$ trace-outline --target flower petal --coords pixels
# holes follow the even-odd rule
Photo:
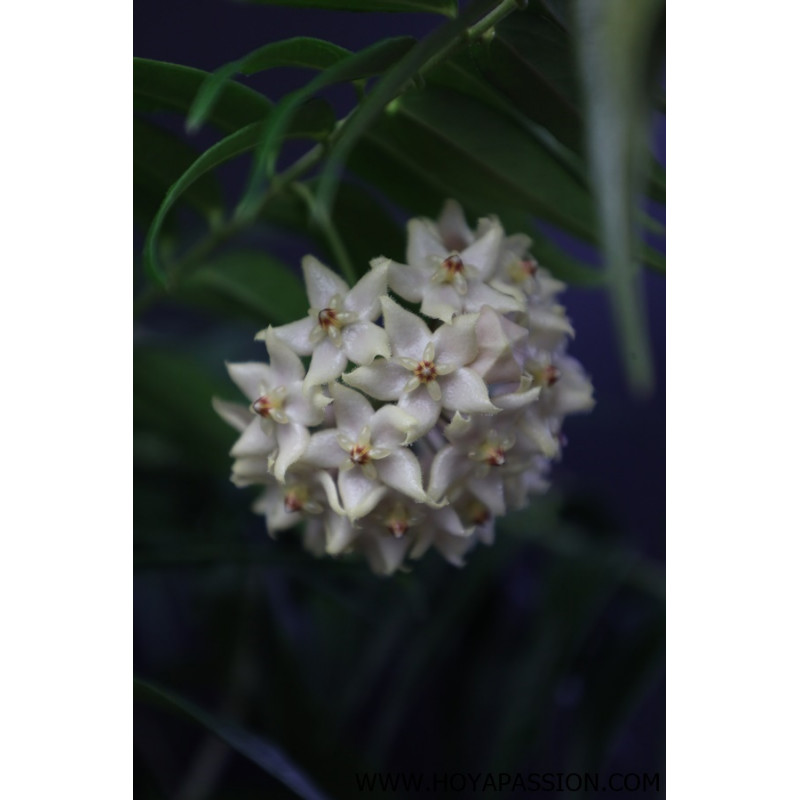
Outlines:
[[[371,268],[344,297],[343,308],[347,311],[356,312],[361,320],[375,320],[381,313],[379,298],[387,293],[389,259],[374,259]]]
[[[494,467],[489,469],[488,473],[482,478],[469,481],[470,490],[495,516],[503,516],[506,512],[506,508],[503,487],[503,467]]]
[[[365,476],[360,468],[346,471],[340,471],[338,477],[338,486],[343,506],[350,520],[355,520],[364,516],[374,509],[377,504],[387,492],[387,487]]]
[[[425,502],[427,497],[422,486],[422,479],[420,466],[416,457],[408,449],[400,449],[383,459],[374,462],[379,476],[384,483],[402,493],[420,502]]]
[[[463,367],[448,375],[442,376],[439,380],[442,391],[442,405],[446,408],[464,413],[497,413],[500,409],[493,405],[489,398],[487,386],[477,373],[467,367]]]
[[[262,395],[264,388],[273,386],[272,377],[272,372],[269,366],[261,362],[247,362],[235,364],[226,363],[226,367],[231,378],[234,382],[250,401],[254,401]]]
[[[350,361],[360,365],[370,364],[378,356],[389,358],[391,351],[388,334],[384,329],[372,322],[357,322],[345,327],[342,332],[343,344],[343,349]]]
[[[248,407],[244,405],[220,400],[219,398],[212,397],[212,406],[218,415],[226,422],[241,433],[248,426],[252,419],[252,413]]]
[[[312,308],[323,309],[328,307],[334,295],[340,295],[343,299],[349,290],[348,284],[339,276],[313,256],[307,254],[302,261],[302,267],[308,297]]]
[[[451,445],[447,445],[436,454],[431,467],[428,491],[430,498],[436,501],[441,499],[468,473],[472,466],[472,462],[462,452]]]
[[[414,432],[417,426],[417,419],[407,412],[393,405],[385,405],[374,414],[370,423],[372,444],[376,447],[383,448],[395,449],[410,441],[409,435]]]
[[[514,410],[519,409],[537,400],[541,392],[541,387],[535,386],[526,390],[518,390],[502,395],[493,395],[490,401],[503,410]]]
[[[426,271],[421,267],[389,261],[388,284],[394,293],[411,302],[420,302],[422,298],[422,289],[430,279],[430,270]]]
[[[302,457],[303,464],[322,469],[337,468],[346,460],[347,455],[340,445],[337,438],[338,433],[337,429],[328,429],[311,434],[306,450]]]
[[[441,535],[436,537],[434,544],[436,548],[445,559],[452,565],[458,567],[463,567],[465,562],[463,557],[474,545],[474,541],[472,537]]]
[[[305,387],[301,390],[294,388],[289,394],[284,405],[284,409],[289,419],[300,424],[311,426],[318,425],[323,421],[325,414],[325,407],[330,401],[322,392],[319,386]]]
[[[476,267],[482,280],[487,280],[494,274],[503,242],[504,234],[502,227],[497,223],[489,226],[488,230],[462,253],[462,259],[465,264]]]
[[[276,335],[273,328],[268,328],[264,336],[267,350],[270,360],[270,366],[272,373],[272,379],[276,385],[285,385],[301,381],[306,371],[298,355],[284,342]]]
[[[325,530],[326,534],[326,552],[331,555],[338,555],[347,550],[358,536],[358,532],[347,518],[336,515],[329,515],[326,518]]]
[[[275,425],[271,423],[262,424],[262,418],[251,416],[251,421],[229,452],[235,458],[254,456],[267,457],[277,448],[277,442],[274,430]]]
[[[255,513],[264,514],[267,531],[271,538],[275,538],[276,533],[290,528],[302,521],[302,514],[298,512],[286,512],[282,487],[273,484],[254,502],[252,509]]]
[[[272,480],[268,469],[268,462],[267,458],[263,456],[257,457],[237,458],[232,465],[231,480],[237,487],[242,487],[257,484],[266,484]]]
[[[390,339],[393,358],[406,357],[417,359],[421,359],[426,346],[431,340],[431,333],[426,323],[418,316],[404,309],[389,297],[384,295],[381,299],[384,319],[384,325]]]
[[[396,538],[392,536],[381,535],[364,537],[362,547],[364,553],[372,570],[377,574],[390,575],[401,565],[410,542],[405,538]]]
[[[433,340],[435,348],[435,361],[437,365],[452,365],[460,367],[470,363],[476,357],[478,350],[478,345],[476,333],[477,314],[460,315],[450,324],[440,326],[433,334]]]
[[[471,282],[468,293],[463,300],[463,309],[468,312],[479,312],[482,306],[487,305],[504,314],[523,310],[524,306],[520,300],[509,294],[502,293],[484,283]]]
[[[291,348],[297,355],[310,355],[314,349],[314,344],[310,338],[311,331],[318,324],[312,317],[308,316],[300,320],[288,324],[273,328],[274,334]],[[256,334],[255,340],[265,340],[268,328]]]
[[[413,416],[417,424],[412,438],[418,438],[428,432],[436,423],[441,412],[442,403],[434,400],[424,386],[420,386],[413,391],[403,394],[398,401],[398,407]]]
[[[334,410],[338,427],[343,434],[353,441],[357,439],[363,427],[369,423],[373,414],[373,409],[368,399],[356,391],[337,383],[331,385],[331,391],[334,402]]]
[[[317,480],[324,490],[328,502],[335,513],[341,516],[346,513],[340,502],[336,485],[333,480],[330,474],[321,470],[316,475]]]
[[[414,266],[427,267],[430,255],[443,259],[449,254],[449,250],[445,248],[437,230],[430,220],[420,219],[413,219],[408,222],[407,228],[408,234],[406,257],[408,264]]]
[[[463,304],[463,298],[450,283],[430,284],[426,286],[422,300],[421,311],[426,316],[440,320],[446,323],[450,323],[454,315],[462,310]]]
[[[376,360],[372,365],[360,367],[342,376],[346,383],[358,389],[379,400],[396,400],[401,396],[404,387],[409,378],[409,372],[400,365],[390,361],[382,360]]]
[[[463,251],[475,240],[475,236],[467,224],[463,209],[457,201],[448,198],[438,220],[438,227],[444,247],[449,251]]]
[[[303,382],[304,391],[310,391],[313,387],[336,380],[343,372],[347,365],[347,355],[343,348],[339,348],[327,337],[317,345],[312,357],[308,372]]]
[[[310,435],[307,427],[290,421],[285,424],[275,426],[279,449],[278,456],[275,462],[274,471],[276,478],[282,483],[284,482],[286,470],[293,464],[301,458],[309,443]]]
[[[444,507],[433,512],[433,521],[438,528],[454,536],[464,537],[469,535],[458,515],[452,507]]]

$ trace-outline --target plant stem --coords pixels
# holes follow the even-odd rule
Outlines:
[[[261,214],[268,203],[322,160],[331,146],[347,128],[345,117],[326,141],[313,147],[283,172],[275,176],[268,190],[247,218],[236,218],[212,231],[192,248],[171,267],[169,279],[169,288],[173,288],[184,275],[200,263],[207,255],[245,229]],[[479,38],[512,12],[527,5],[527,0],[502,0],[476,22],[464,30],[463,34],[446,45],[439,48],[421,63],[412,79],[421,76],[462,47]],[[319,207],[313,215],[327,239],[332,251],[348,281],[353,285],[358,279],[345,248],[344,243],[330,220],[328,213],[321,213]],[[162,289],[155,293],[146,290],[135,302],[134,311],[138,313],[164,294]],[[382,107],[386,105],[403,91],[409,82],[404,81]]]

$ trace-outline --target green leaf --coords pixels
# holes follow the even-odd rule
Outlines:
[[[574,58],[574,44],[564,29],[541,3],[533,2],[523,13],[511,15],[498,26],[496,36],[490,40],[478,42],[471,50],[487,82],[522,115],[544,128],[578,157],[581,173],[588,173],[584,160],[586,145],[584,111],[581,104],[580,81]],[[646,187],[650,197],[659,202],[664,202],[664,185],[653,178]],[[652,167],[656,166],[655,160],[651,159]]]
[[[155,187],[150,176],[141,174],[138,168],[134,165],[133,174],[133,212],[134,224],[146,233],[157,213],[164,196],[164,190]],[[164,219],[161,229],[161,238],[162,244],[168,239],[173,239],[177,232],[178,224],[177,216],[173,208]]]
[[[142,119],[134,118],[133,125],[133,153],[134,171],[140,183],[146,183],[151,186],[163,196],[169,188],[198,157],[197,151],[173,133]],[[209,219],[216,217],[223,207],[222,191],[218,183],[212,175],[206,175],[194,183],[185,194],[187,202]]]
[[[232,443],[231,429],[216,414],[211,405],[212,396],[230,396],[230,384],[221,378],[217,379],[188,354],[141,346],[135,349],[133,361],[134,389],[134,429],[149,431],[162,437],[164,441],[174,446],[184,461],[197,469],[207,468],[223,475],[228,464],[228,451]]]
[[[177,297],[201,305],[230,312],[237,317],[245,315],[264,327],[269,324],[282,325],[304,317],[308,311],[308,302],[302,281],[283,264],[267,255],[256,252],[241,251],[227,254],[202,265],[191,273],[180,285],[177,291]]]
[[[478,101],[460,94],[431,87],[420,93],[408,94],[398,99],[369,133],[369,140],[417,165],[415,171],[429,174],[457,199],[465,199],[472,206],[482,207],[483,212],[515,209],[550,221],[573,233],[591,240],[595,239],[594,208],[589,191],[538,142],[519,128],[514,122],[492,111]],[[479,120],[480,124],[470,124],[470,120]]]
[[[558,683],[569,668],[576,652],[595,619],[600,615],[616,586],[615,576],[593,560],[556,559],[542,583],[542,600],[538,611],[536,627],[524,638],[521,650],[510,664],[504,681],[505,695],[516,700],[499,707],[497,730],[492,737],[493,753],[490,763],[492,771],[512,771],[529,758],[542,737],[549,728],[548,721]]]
[[[134,678],[134,696],[137,700],[161,707],[200,725],[229,745],[234,750],[248,759],[304,800],[326,800],[326,796],[314,785],[310,779],[285,753],[272,743],[243,729],[236,724],[219,719],[177,694],[142,679]]]
[[[251,53],[216,70],[204,80],[188,113],[187,126],[189,130],[196,130],[208,117],[231,78],[238,73],[250,75],[275,67],[284,66],[303,67],[321,70],[332,66],[351,54],[348,50],[326,41],[310,37],[298,37],[268,44]]]
[[[558,140],[578,154],[583,151],[583,132],[579,101],[579,88],[569,41],[563,30],[545,14],[530,9],[526,13],[511,16],[499,26],[497,34],[490,42],[475,50],[486,77],[519,111],[535,122],[547,128]]]
[[[454,17],[458,10],[456,0],[245,0],[251,4],[317,8],[333,10],[378,12],[425,12],[442,14],[449,17]]]
[[[646,68],[652,38],[663,12],[663,0],[643,0],[634,4],[621,0],[606,0],[602,3],[577,0],[573,6],[578,60],[584,89],[588,137],[588,151],[593,185],[599,208],[601,237],[606,259],[612,303],[622,355],[631,387],[639,392],[649,392],[654,382],[642,291],[637,260],[637,204],[644,187],[647,161],[648,115]]]
[[[242,154],[254,149],[263,138],[265,122],[255,122],[239,130],[218,142],[202,154],[181,176],[172,186],[166,196],[147,234],[144,250],[145,268],[152,279],[163,286],[167,286],[167,277],[159,263],[156,245],[164,218],[180,196],[199,179],[215,168]],[[294,119],[288,135],[317,137],[325,134],[335,119],[329,104],[322,100],[315,99],[307,104]]]
[[[164,218],[182,193],[197,180],[218,166],[254,148],[262,136],[264,122],[255,122],[228,136],[204,152],[169,190],[147,234],[144,249],[145,268],[152,279],[163,286],[167,286],[167,278],[159,263],[156,245]]]
[[[526,233],[535,239],[533,252],[539,260],[554,276],[574,285],[589,286],[601,285],[605,280],[605,273],[577,261],[556,245],[538,227],[530,216],[515,210],[492,205],[480,185],[468,184],[457,189],[426,168],[420,166],[419,162],[402,147],[392,147],[387,141],[374,139],[369,134],[354,150],[350,165],[353,170],[380,189],[396,203],[414,214],[437,218],[446,199],[452,197],[460,201],[467,212],[475,219],[489,212],[497,213],[509,233]],[[334,216],[345,212],[338,207],[346,201],[340,189],[340,196],[334,209]],[[403,248],[395,247],[400,252],[399,261],[404,258]]]
[[[468,34],[470,26],[481,19],[481,15],[491,11],[498,4],[488,3],[474,3],[464,13],[437,29],[417,45],[386,73],[347,121],[332,149],[320,177],[316,213],[321,218],[330,216],[335,194],[343,168],[357,142],[380,116],[384,109],[416,76],[421,75],[425,68],[434,65],[445,54],[459,45]]]
[[[550,129],[528,117],[482,76],[475,64],[475,60],[467,51],[456,54],[427,75],[426,79],[435,85],[452,89],[475,98],[511,120],[527,134],[537,141],[543,147],[582,184],[588,184],[585,166],[580,158],[555,137]],[[481,49],[485,46],[479,41],[472,50]]]
[[[134,108],[141,111],[153,111],[168,110],[186,114],[200,87],[209,78],[209,73],[201,70],[169,63],[134,57],[133,73],[134,81]],[[227,82],[223,88],[213,111],[208,118],[210,122],[224,132],[233,132],[268,115],[272,106],[269,100],[253,90],[233,82]]]
[[[664,606],[658,606],[651,611],[634,632],[627,631],[621,642],[612,642],[607,654],[603,653],[594,661],[575,727],[577,740],[574,760],[580,769],[600,769],[607,754],[613,749],[626,721],[637,707],[664,668],[665,638]]]
[[[325,87],[341,82],[353,81],[382,73],[404,55],[415,44],[411,37],[398,37],[381,41],[347,57],[325,70],[301,89],[282,98],[271,115],[256,156],[253,177],[249,188],[240,204],[238,214],[246,218],[259,203],[260,181],[265,173],[272,174],[280,144],[294,114],[300,105]]]

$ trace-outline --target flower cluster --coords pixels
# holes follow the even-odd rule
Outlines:
[[[353,288],[311,255],[302,264],[310,306],[308,318],[262,331],[255,337],[265,342],[269,363],[228,364],[229,374],[250,402],[250,406],[214,401],[218,413],[241,433],[233,448],[232,481],[238,486],[257,484],[267,487],[253,509],[264,514],[270,535],[304,522],[304,545],[316,555],[361,552],[375,572],[389,574],[434,546],[451,564],[462,565],[464,556],[477,542],[492,543],[495,518],[526,504],[531,493],[544,491],[550,462],[559,456],[564,440],[560,430],[565,415],[593,408],[592,387],[581,366],[564,352],[573,328],[555,297],[563,288],[530,254],[531,239],[523,235],[506,236],[497,218],[482,219],[473,232],[456,202],[448,202],[437,224],[424,218],[409,221],[406,264],[379,257]]]

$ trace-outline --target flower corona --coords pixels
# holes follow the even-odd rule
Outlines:
[[[310,306],[307,318],[259,332],[255,338],[265,341],[269,363],[228,364],[230,375],[249,400],[248,406],[214,400],[218,413],[241,433],[233,448],[232,481],[238,486],[265,486],[253,509],[264,514],[270,536],[304,522],[303,544],[315,555],[361,553],[376,573],[390,574],[435,547],[448,562],[460,567],[475,544],[493,542],[495,520],[509,511],[526,506],[532,494],[545,491],[550,463],[561,456],[563,417],[594,407],[592,385],[579,363],[565,352],[573,330],[556,297],[564,288],[530,253],[531,239],[521,234],[506,236],[497,218],[482,218],[473,232],[457,202],[448,201],[438,221],[411,219],[405,264],[378,257],[354,287],[312,256],[303,258],[303,272]]]

